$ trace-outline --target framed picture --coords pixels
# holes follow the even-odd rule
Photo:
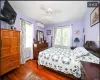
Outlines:
[[[90,17],[90,25],[91,27],[100,22],[100,20],[99,16],[100,18],[99,14],[100,16],[99,10],[99,6],[97,7],[91,12]],[[99,3],[99,5],[100,5],[100,4]]]
[[[79,30],[75,30],[74,34],[77,35],[81,32]]]
[[[47,30],[47,35],[50,35],[51,34],[51,30]]]

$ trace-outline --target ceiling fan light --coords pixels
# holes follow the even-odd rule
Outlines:
[[[48,11],[52,12],[52,9],[50,8],[48,8]]]
[[[51,16],[47,16],[47,19],[50,20],[53,18]]]

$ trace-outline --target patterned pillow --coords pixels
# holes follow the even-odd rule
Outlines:
[[[89,53],[84,47],[78,47],[74,49],[73,52],[74,56],[79,57],[86,55],[90,54]]]
[[[81,58],[87,56],[89,56],[89,54],[86,55],[86,54],[83,55],[75,57],[78,58],[76,59]]]

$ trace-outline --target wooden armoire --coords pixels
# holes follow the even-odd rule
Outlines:
[[[0,59],[0,69],[1,67],[0,71],[0,75],[2,75],[18,67],[19,67],[20,63],[20,31],[14,30],[4,29],[0,29],[1,37],[0,35],[1,38],[0,39],[1,51],[0,49],[1,54]]]

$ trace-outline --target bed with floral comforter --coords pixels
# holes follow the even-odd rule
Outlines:
[[[73,50],[69,49],[59,48],[52,47],[50,48],[40,52],[38,58],[38,64],[41,65],[51,68],[57,71],[60,71],[66,74],[73,74],[75,77],[80,78],[81,76],[81,65],[80,61],[85,61],[99,64],[99,58],[95,56],[89,52],[84,48],[82,47],[78,47]]]

